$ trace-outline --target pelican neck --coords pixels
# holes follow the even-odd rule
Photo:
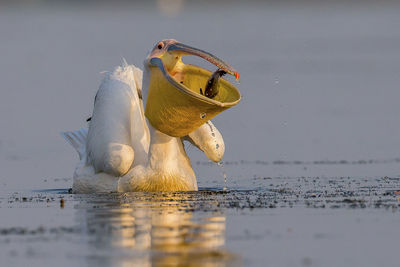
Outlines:
[[[159,171],[168,171],[173,172],[184,167],[192,168],[188,157],[185,151],[181,138],[177,137],[172,137],[159,131],[149,124],[150,136],[150,143],[148,159],[148,164],[151,169]]]

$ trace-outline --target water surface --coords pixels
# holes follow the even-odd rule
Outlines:
[[[303,1],[271,2],[251,1],[217,4],[186,1],[178,13],[165,12],[154,4],[89,4],[60,5],[31,1],[29,5],[1,5],[0,12],[0,122],[0,259],[4,266],[151,266],[398,266],[400,147],[399,99],[400,95],[400,5],[393,1]],[[213,120],[224,136],[226,147],[223,171],[193,147],[187,147],[202,191],[188,193],[81,195],[67,194],[72,182],[71,176],[78,158],[72,148],[59,136],[59,132],[85,127],[92,110],[93,100],[104,70],[111,70],[124,59],[140,67],[147,52],[155,42],[164,38],[173,38],[213,53],[233,65],[241,74],[239,88],[244,96],[242,102]],[[208,64],[188,58],[196,63],[211,68]]]

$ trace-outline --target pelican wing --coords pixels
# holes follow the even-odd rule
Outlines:
[[[222,160],[225,150],[225,146],[223,138],[221,134],[211,121],[208,121],[187,136],[184,137],[184,139],[190,142],[202,151],[203,151],[208,158],[214,162],[218,162]]]
[[[122,176],[137,164],[146,161],[149,142],[148,130],[143,113],[143,105],[138,93],[141,89],[137,86],[141,83],[141,70],[135,67],[125,64],[124,66],[116,68],[112,73],[108,73],[101,84],[96,96],[92,117],[89,126],[87,142],[87,148],[88,162],[94,166],[96,172],[104,172],[116,176]]]

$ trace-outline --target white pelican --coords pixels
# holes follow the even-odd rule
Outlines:
[[[189,159],[184,148],[183,140],[187,140],[203,151],[210,160],[218,162],[222,159],[225,149],[224,141],[221,134],[211,121],[202,122],[201,126],[185,136],[175,137],[165,134],[146,121],[142,97],[142,93],[148,94],[151,72],[155,67],[165,71],[170,80],[178,79],[185,75],[181,56],[189,54],[199,56],[209,61],[225,72],[238,77],[238,73],[226,63],[214,56],[204,51],[185,45],[174,40],[163,40],[155,45],[144,62],[144,73],[138,68],[125,62],[122,66],[116,68],[113,72],[107,73],[100,86],[95,98],[94,108],[88,129],[62,133],[63,137],[77,150],[80,160],[75,169],[73,185],[73,192],[78,193],[106,192],[149,191],[190,191],[198,189],[196,178]],[[202,101],[207,100],[204,96],[200,96]],[[234,104],[240,101],[240,93],[239,98]],[[148,99],[147,106],[151,100]]]

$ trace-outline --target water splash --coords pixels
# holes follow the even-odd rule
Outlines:
[[[224,165],[222,161],[218,162],[217,164],[221,169],[222,174],[224,178],[224,185],[223,190],[226,191],[227,189],[227,175],[224,169]]]

